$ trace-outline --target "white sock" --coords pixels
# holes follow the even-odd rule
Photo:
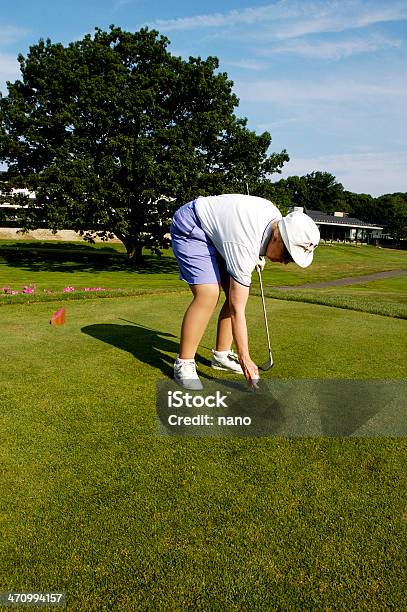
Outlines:
[[[217,357],[227,356],[230,352],[230,350],[224,351],[219,351],[213,350],[213,354]]]
[[[195,361],[194,359],[182,359],[177,356],[177,357],[176,361],[180,363]]]

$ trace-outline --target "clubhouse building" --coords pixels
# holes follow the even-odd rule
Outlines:
[[[334,214],[329,214],[316,210],[312,210],[306,209],[305,211],[300,207],[295,207],[294,210],[301,210],[311,217],[319,228],[322,240],[327,241],[356,242],[371,243],[383,236],[383,232],[384,226],[380,226],[351,217],[348,217],[346,212],[334,212]]]

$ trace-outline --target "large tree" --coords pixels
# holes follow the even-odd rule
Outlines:
[[[237,118],[234,112],[238,102],[227,74],[218,71],[218,60],[213,57],[184,60],[168,51],[169,40],[156,31],[145,28],[133,34],[112,26],[108,32],[96,28],[95,34],[65,46],[42,40],[30,48],[27,57],[19,56],[22,79],[8,85],[8,95],[0,100],[0,159],[8,164],[10,185],[36,191],[36,202],[30,204],[24,225],[27,230],[45,222],[53,230],[69,227],[81,232],[89,241],[96,235],[106,237],[114,233],[125,244],[129,259],[141,260],[143,245],[156,250],[164,244],[164,235],[174,207],[199,195],[244,190],[246,182],[253,183],[282,167],[288,156],[285,152],[268,155],[271,137],[267,132],[260,135],[248,130],[246,120]]]

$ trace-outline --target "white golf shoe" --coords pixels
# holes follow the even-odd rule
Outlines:
[[[197,374],[195,360],[193,359],[180,359],[178,356],[174,364],[174,380],[181,386],[186,389],[191,390],[202,390],[203,386]]]
[[[212,350],[212,354],[211,367],[218,370],[231,371],[236,373],[243,374],[243,371],[240,365],[238,360],[238,356],[235,352],[231,350],[227,351],[220,351]]]

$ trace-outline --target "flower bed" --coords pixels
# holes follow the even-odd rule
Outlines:
[[[42,294],[37,289],[36,283],[26,285],[20,290],[16,290],[9,286],[5,286],[0,289],[0,296],[8,295],[7,296],[13,295],[30,294]],[[55,291],[47,289],[43,289],[43,294],[48,295],[56,294],[61,293],[69,293],[85,291],[85,292],[106,291],[111,291],[111,289],[100,287],[91,287],[77,288],[73,286],[68,286],[59,291]]]

